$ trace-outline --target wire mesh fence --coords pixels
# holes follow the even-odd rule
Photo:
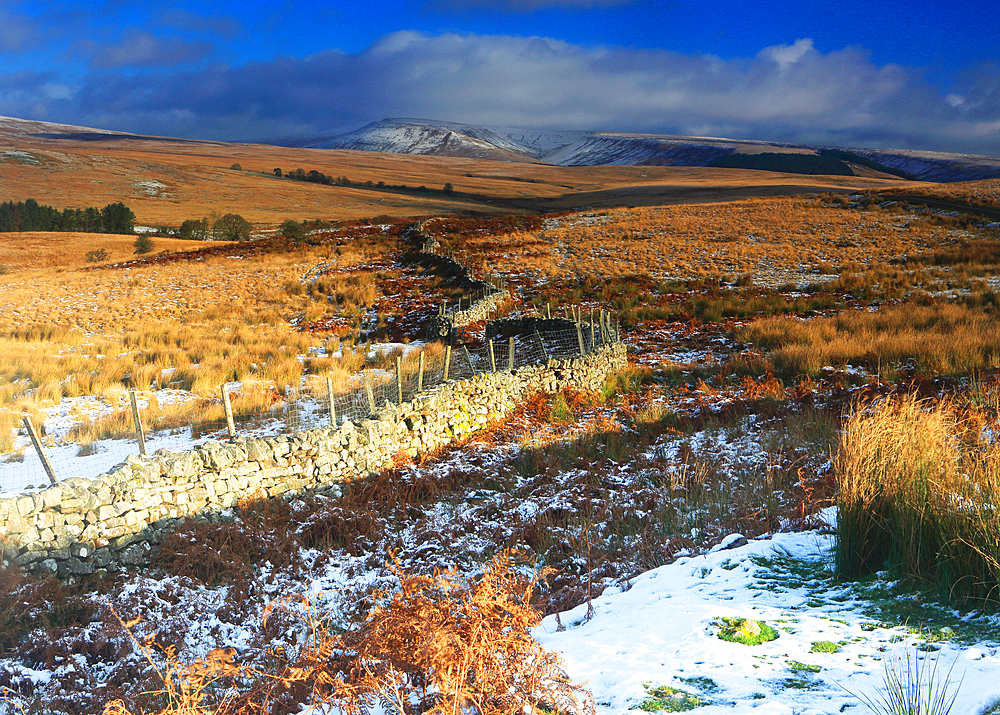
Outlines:
[[[383,367],[367,369],[340,380],[309,374],[297,387],[230,383],[213,396],[189,396],[187,401],[174,401],[176,390],[134,391],[135,407],[126,399],[68,429],[39,435],[40,450],[31,445],[26,427],[18,439],[19,451],[0,457],[0,490],[11,491],[47,485],[51,479],[60,480],[73,476],[95,477],[126,460],[129,455],[152,454],[158,450],[185,451],[211,439],[225,439],[235,435],[272,436],[370,419],[388,404],[397,405],[447,381],[469,379],[478,374],[516,369],[589,353],[618,340],[617,330],[609,322],[540,321],[538,329],[482,342],[426,345],[422,351],[398,352],[378,361]]]

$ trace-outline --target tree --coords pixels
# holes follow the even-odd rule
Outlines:
[[[207,240],[209,237],[209,220],[204,218],[199,220],[195,219],[184,220],[179,229],[178,237],[185,240]]]
[[[119,202],[113,204],[109,204],[101,210],[102,228],[105,233],[124,234],[130,234],[134,233],[135,214],[123,203]]]
[[[279,168],[275,168],[274,167],[273,172],[276,177],[282,177],[283,175],[282,170]]]
[[[231,213],[223,216],[216,221],[213,226],[213,232],[215,240],[236,241],[244,241],[250,239],[253,228],[251,223],[238,214]]]
[[[444,184],[443,191],[445,195],[450,196],[454,193],[454,186],[449,182]]]
[[[154,244],[151,238],[145,234],[140,234],[135,240],[133,244],[135,249],[135,254],[145,254],[150,252],[154,249]]]
[[[304,225],[292,219],[288,219],[281,224],[279,230],[282,236],[296,240],[301,240],[305,238],[306,234],[306,229]]]

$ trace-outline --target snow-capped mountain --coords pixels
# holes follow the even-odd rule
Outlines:
[[[303,147],[462,157],[508,161],[541,162],[564,166],[627,165],[704,166],[713,160],[732,153],[816,153],[821,147],[762,141],[734,140],[722,138],[568,130],[545,130],[504,127],[487,127],[440,121],[403,118],[378,121],[346,134],[279,143]],[[906,150],[850,149],[854,153],[890,169],[900,170],[926,181],[964,181],[1000,177],[1000,158],[970,155]]]

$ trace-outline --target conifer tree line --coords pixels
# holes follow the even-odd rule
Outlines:
[[[0,232],[37,231],[73,231],[95,233],[132,234],[134,230],[135,214],[122,202],[109,204],[100,209],[92,207],[83,209],[68,208],[61,211],[50,206],[40,204],[33,198],[25,201],[0,203]]]

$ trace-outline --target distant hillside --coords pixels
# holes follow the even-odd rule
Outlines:
[[[630,133],[542,130],[502,127],[489,127],[419,119],[388,119],[371,123],[350,133],[303,140],[275,142],[284,146],[372,151],[388,153],[462,157],[517,162],[540,162],[562,166],[730,166],[743,168],[782,167],[778,171],[812,174],[826,167],[841,175],[853,164],[886,174],[925,181],[948,182],[1000,178],[1000,158],[918,151],[823,147],[719,138]],[[785,156],[811,156],[815,159],[776,159],[734,158],[759,156],[763,154]]]

